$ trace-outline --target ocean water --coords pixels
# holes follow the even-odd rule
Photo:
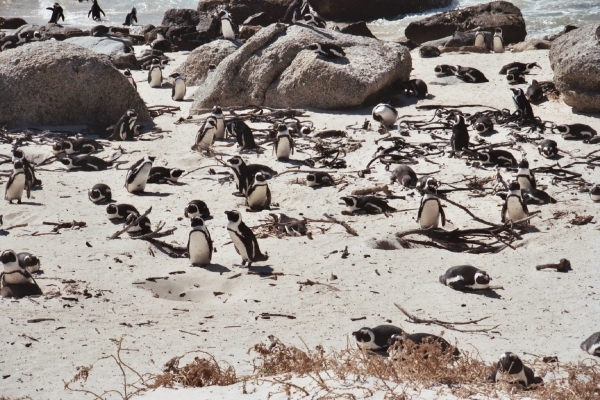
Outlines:
[[[512,2],[522,10],[526,21],[529,37],[541,38],[545,35],[560,31],[564,25],[569,24],[577,25],[592,21],[600,21],[600,0],[516,0]],[[145,0],[141,2],[134,0],[99,0],[100,6],[106,14],[104,25],[122,24],[127,13],[135,6],[138,12],[138,19],[140,24],[150,23],[157,25],[161,23],[164,12],[172,8],[187,8],[196,9],[199,0]],[[50,18],[52,12],[44,8],[52,6],[55,0],[0,0],[0,17],[22,17],[27,21],[33,23],[46,23]],[[402,36],[407,25],[411,22],[440,11],[471,6],[486,2],[474,0],[455,0],[451,7],[436,10],[426,13],[404,16],[392,21],[384,20],[373,21],[369,25],[374,34],[381,39],[392,40]],[[61,0],[60,3],[64,10],[66,19],[64,26],[90,27],[96,24],[92,19],[87,17],[88,12],[91,7],[91,1]]]

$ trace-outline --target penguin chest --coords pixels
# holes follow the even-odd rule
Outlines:
[[[127,191],[132,192],[144,191],[146,186],[147,180],[152,166],[150,163],[145,163],[138,171],[131,183],[127,185]]]
[[[288,159],[290,155],[291,151],[291,144],[288,138],[282,138],[278,140],[276,152],[277,159]]]
[[[222,19],[221,24],[222,33],[225,39],[231,40],[235,40],[235,35],[232,24],[229,20],[223,20]]]
[[[215,135],[215,139],[219,140],[223,140],[225,137],[225,124],[223,118],[218,118],[217,121],[217,125]]]
[[[182,79],[177,79],[175,82],[173,100],[178,101],[183,100],[186,92],[186,88],[185,83]]]
[[[128,77],[127,79],[130,84],[134,87],[136,87],[136,84],[133,77]]]
[[[205,132],[200,141],[198,144],[198,147],[204,150],[208,150],[213,143],[214,143],[215,137],[215,133],[214,129],[210,129]]]
[[[493,41],[493,51],[496,53],[502,53],[505,51],[502,38],[498,36],[494,36]]]
[[[10,201],[15,200],[20,200],[22,197],[25,185],[26,178],[24,173],[18,173],[14,178],[10,185],[7,187],[6,192],[5,199]]]
[[[25,267],[27,271],[31,273],[34,273],[40,270],[40,264],[39,262],[33,265]]]
[[[421,215],[419,221],[421,228],[425,229],[432,228],[437,228],[439,225],[439,206],[436,200],[430,200],[423,203],[422,208]]]
[[[211,247],[209,245],[207,236],[203,232],[199,231],[195,231],[190,233],[189,240],[189,244],[188,249],[190,262],[194,265],[205,265],[210,264],[212,255]]]
[[[596,202],[600,202],[600,193],[596,194],[592,193],[591,195],[590,193],[590,197],[592,201]]]
[[[238,252],[242,257],[243,261],[251,259],[250,258],[245,244],[236,232],[229,231],[230,235],[230,237],[234,245]]]
[[[150,83],[150,87],[154,88],[158,88],[162,86],[162,72],[160,68],[156,67],[155,69],[154,67],[150,73],[150,79],[151,77]]]
[[[21,268],[17,266],[14,268],[5,268],[3,279],[5,284],[25,284],[30,283],[29,278],[24,276],[21,272]]]
[[[507,212],[509,220],[516,221],[528,217],[527,213],[523,209],[520,199],[516,196],[512,196],[507,199]]]
[[[256,185],[248,196],[248,205],[251,207],[260,207],[269,206],[268,201],[268,185]]]
[[[518,176],[517,179],[520,186],[521,190],[528,190],[532,189],[532,185],[531,181],[528,176],[521,175],[523,176]]]

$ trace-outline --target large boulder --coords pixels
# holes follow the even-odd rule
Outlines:
[[[0,29],[16,29],[24,25],[27,25],[27,22],[21,18],[7,18],[7,19],[0,17]]]
[[[243,46],[223,60],[216,70],[197,91],[194,95],[195,100],[190,114],[198,114],[214,105],[231,106],[254,104],[275,107],[310,107],[322,109],[341,109],[359,106],[373,100],[396,82],[408,80],[411,70],[411,59],[408,50],[399,44],[300,25],[287,26],[282,24],[274,24],[261,30]],[[344,48],[347,58],[329,60],[319,57],[312,51],[305,48],[313,42],[332,42]]]
[[[60,25],[56,24],[42,25],[33,25],[26,25],[22,26],[14,32],[17,33],[24,31],[39,31],[45,40],[52,39],[62,41],[68,38],[74,37],[89,36],[90,30],[84,31],[78,28],[72,27],[67,27]]]
[[[151,121],[151,117],[145,104],[136,91],[122,74],[115,68],[107,57],[82,47],[67,43],[55,41],[48,41],[31,44],[0,53],[0,92],[6,100],[0,108],[0,125],[6,125],[10,127],[31,126],[87,125],[100,132],[105,128],[116,123],[126,110],[131,108],[137,111],[139,121]]]
[[[382,18],[392,19],[400,15],[421,12],[437,8],[446,7],[452,3],[452,0],[308,0],[311,7],[322,17],[329,20],[338,21],[367,21]]]
[[[232,15],[234,22],[240,25],[248,18],[253,15],[262,12],[266,13],[276,20],[283,19],[291,0],[200,0],[197,10],[201,12],[213,13],[222,8],[227,9]]]
[[[165,12],[161,25],[164,26],[196,26],[199,22],[200,15],[199,15],[198,11],[191,9],[170,9]]]
[[[186,60],[177,70],[186,80],[187,85],[194,86],[199,85],[205,80],[208,70],[210,64],[220,65],[221,61],[234,52],[241,46],[241,43],[223,39],[221,40],[216,40],[201,46],[191,52],[188,56]]]
[[[134,69],[138,68],[138,63],[130,40],[113,37],[99,37],[87,36],[85,37],[78,37],[66,39],[65,42],[83,47],[93,51],[96,53],[107,55],[115,67],[123,69],[127,68]]]
[[[551,66],[554,72],[554,82],[557,89],[561,92],[564,102],[578,111],[600,113],[600,47],[595,38],[596,24],[588,24],[561,36],[553,42],[549,54]]]
[[[523,42],[527,34],[524,18],[519,8],[507,1],[495,1],[493,2],[441,13],[410,23],[405,30],[406,37],[418,43],[422,43],[453,35],[455,31],[467,31],[479,27],[489,32],[494,32],[494,28],[503,28],[503,37],[505,44]]]

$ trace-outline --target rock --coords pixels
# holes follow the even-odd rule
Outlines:
[[[507,1],[494,1],[494,2],[477,5],[472,7],[440,13],[409,24],[405,31],[406,37],[418,43],[423,43],[453,35],[455,31],[467,31],[480,27],[486,31],[493,33],[495,28],[502,28],[504,41],[505,44],[522,42],[527,35],[525,21],[519,8]]]
[[[195,93],[191,114],[198,114],[215,105],[228,106],[255,104],[280,108],[289,107],[311,107],[323,109],[341,109],[359,106],[374,100],[397,81],[409,80],[412,62],[408,50],[401,45],[302,25],[287,26],[282,24],[274,24],[263,29],[232,54],[225,58],[217,69]],[[305,48],[312,42],[332,42],[344,48],[347,58],[330,60],[323,59]]]
[[[206,37],[206,35],[197,31],[196,26],[189,26],[175,27],[171,26],[166,34],[166,37],[170,42],[176,46],[179,51],[189,51],[193,50],[209,41]]]
[[[245,20],[244,19],[243,25],[258,26],[264,27],[268,26],[273,23],[277,22],[277,19],[273,16],[264,12],[261,12],[256,14],[252,15]]]
[[[352,23],[340,28],[340,32],[347,34],[372,38],[376,38],[372,33],[365,22],[358,22],[356,23]]]
[[[85,37],[78,37],[67,39],[64,42],[84,47],[97,53],[107,55],[115,66],[116,67],[122,69],[128,68],[135,69],[139,67],[131,41],[124,39],[113,37],[96,37],[89,36]]]
[[[512,52],[519,52],[530,51],[535,50],[550,49],[552,45],[552,41],[537,39],[530,39],[530,40],[523,42],[515,44],[512,49]]]
[[[126,78],[113,66],[108,57],[69,43],[54,41],[32,43],[0,54],[0,93],[8,99],[0,108],[0,126],[5,124],[10,127],[37,126],[87,125],[98,132],[103,132],[105,128],[116,123],[126,110],[132,108],[137,110],[139,122],[150,122],[151,118],[147,108],[135,89],[128,83]],[[35,96],[23,96],[23,93],[35,93]]]
[[[543,39],[549,41],[553,41],[559,37],[569,32],[578,28],[577,26],[571,25],[566,25],[561,32],[557,33],[558,34],[547,35],[543,37]]]
[[[283,18],[291,0],[203,0],[199,2],[197,10],[201,12],[214,13],[219,9],[224,8],[232,14],[233,19],[236,24],[243,25],[244,21],[255,14],[263,12],[271,16],[276,21]]]
[[[200,85],[205,80],[208,70],[209,64],[219,65],[222,60],[237,50],[242,44],[228,40],[222,39],[216,40],[201,46],[190,53],[185,61],[177,70],[185,79],[187,85],[192,86]]]
[[[27,22],[21,18],[9,18],[7,19],[0,17],[0,29],[16,29],[24,25],[27,25]]]
[[[165,12],[161,25],[164,26],[196,26],[199,22],[199,15],[198,11],[191,9],[170,9]]]
[[[220,34],[220,19],[217,17],[207,13],[201,13],[199,22],[196,28],[199,33],[204,37],[207,42],[216,39]]]
[[[553,42],[549,54],[551,66],[554,72],[554,82],[558,90],[562,93],[562,97],[565,103],[577,111],[586,112],[600,113],[600,47],[595,38],[596,24],[587,24],[560,37]]]
[[[381,18],[394,19],[399,15],[417,13],[437,8],[448,7],[452,2],[452,0],[365,0],[308,0],[311,7],[324,19],[336,21],[369,21]]]
[[[406,47],[410,50],[412,50],[420,46],[416,43],[414,41],[410,40],[405,37],[402,37],[394,42],[402,45]]]
[[[249,39],[261,30],[264,27],[258,26],[243,25],[238,36],[240,40],[245,40]]]
[[[47,40],[50,39],[54,39],[60,41],[73,37],[81,37],[90,35],[90,31],[84,31],[78,28],[69,27],[65,27],[60,25],[54,24],[48,25],[26,25],[22,26],[14,32],[18,33],[22,31],[39,31],[41,34],[43,39]]]
[[[419,50],[419,51],[421,58],[432,58],[440,56],[441,53],[438,47],[432,46],[422,46]]]

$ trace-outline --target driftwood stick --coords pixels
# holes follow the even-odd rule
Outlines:
[[[326,220],[320,220],[306,219],[307,222],[329,223],[334,223],[338,224],[342,226],[346,229],[346,231],[354,236],[359,236],[357,232],[349,225],[346,222],[337,220],[333,217],[329,216],[326,214],[323,215],[328,219]]]
[[[560,272],[566,272],[571,269],[571,265],[570,260],[562,258],[558,264],[545,264],[536,266],[536,270],[551,269],[555,269]]]
[[[389,196],[394,194],[389,189],[387,184],[384,185],[376,186],[368,188],[362,189],[358,189],[351,192],[351,195],[367,195],[374,194],[378,192],[384,192],[384,193]]]
[[[122,229],[116,232],[110,237],[109,236],[109,240],[112,240],[117,238],[121,235],[126,232],[133,226],[139,222],[143,217],[145,217],[150,214],[152,210],[152,205],[150,208],[146,210],[146,212],[127,225]]]
[[[418,324],[433,324],[441,326],[447,329],[468,333],[483,333],[488,332],[498,327],[499,325],[489,328],[485,328],[470,330],[460,329],[455,327],[454,325],[464,325],[475,324],[491,317],[487,316],[476,320],[472,320],[463,322],[451,322],[443,321],[435,319],[423,319],[415,316],[406,311],[406,310],[396,303],[393,304],[404,314],[409,318],[410,322]]]

